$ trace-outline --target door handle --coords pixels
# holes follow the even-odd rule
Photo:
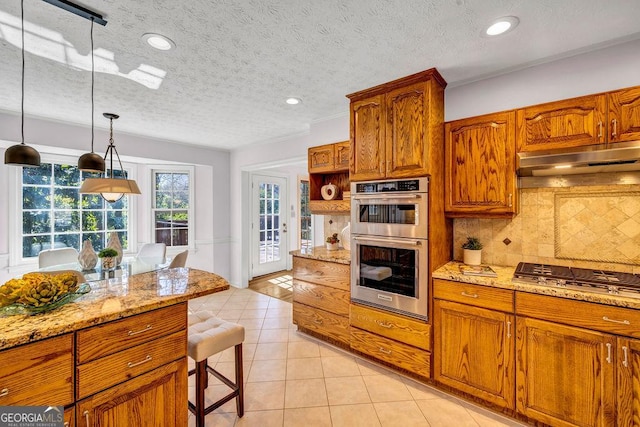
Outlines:
[[[283,229],[282,232],[285,233],[287,232],[287,224],[285,223],[281,224],[283,225]]]

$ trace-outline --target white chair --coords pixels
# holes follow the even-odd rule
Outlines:
[[[166,254],[166,243],[148,243],[142,245],[137,253],[137,257],[142,259],[155,261],[157,263],[164,263]]]
[[[41,251],[38,256],[39,269],[62,264],[66,264],[77,263],[79,254],[75,248],[67,247],[68,248],[50,249]]]
[[[174,257],[170,264],[168,268],[176,268],[185,267],[188,254],[188,250],[185,250],[185,251],[178,254]]]

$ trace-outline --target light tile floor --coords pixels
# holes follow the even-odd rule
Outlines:
[[[292,304],[248,289],[232,288],[226,291],[192,300],[188,303],[191,311],[209,310],[226,320],[245,325],[245,340],[243,346],[245,389],[245,416],[239,419],[236,414],[235,399],[205,417],[207,426],[226,427],[259,426],[314,427],[334,426],[357,427],[388,426],[469,427],[523,426],[521,424],[451,396],[301,333],[292,325]],[[234,357],[232,348],[209,358],[209,364],[233,380]],[[211,375],[205,401],[207,405],[228,393],[229,389]],[[194,377],[189,378],[189,397],[194,398]],[[195,426],[195,419],[190,413],[188,426]]]

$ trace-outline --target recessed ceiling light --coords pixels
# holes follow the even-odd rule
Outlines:
[[[496,20],[485,30],[484,34],[488,36],[495,36],[503,34],[512,30],[518,25],[519,21],[518,17],[512,16],[505,16],[507,17],[502,17]]]
[[[165,51],[173,49],[176,47],[175,43],[170,39],[162,35],[154,33],[145,33],[142,37],[143,40],[152,47],[156,49]]]
[[[298,98],[293,97],[289,97],[291,98],[286,99],[286,103],[292,105],[296,105],[302,102],[302,100]]]

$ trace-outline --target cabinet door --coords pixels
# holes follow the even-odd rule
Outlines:
[[[334,144],[329,144],[321,146],[308,148],[308,167],[309,173],[330,172],[334,172]]]
[[[335,170],[338,171],[349,171],[350,153],[350,142],[348,141],[338,143],[334,144],[334,152],[335,156],[334,160]]]
[[[617,426],[636,426],[640,425],[640,340],[636,340],[625,338],[618,338],[617,355],[617,399]]]
[[[429,173],[428,166],[426,132],[426,125],[428,121],[428,116],[429,82],[424,82],[391,91],[386,96],[386,113],[387,127],[385,132],[386,140],[386,176],[390,178],[415,177],[423,176]]]
[[[499,216],[512,215],[517,212],[517,200],[515,162],[515,112],[505,112],[449,122],[445,125],[446,143],[445,151],[446,173],[446,186],[447,192],[445,206],[446,212],[455,216]]]
[[[606,125],[605,121],[606,111],[606,96],[603,94],[570,99],[533,106],[517,110],[517,120],[518,152],[526,152],[567,148],[598,144],[606,142]]]
[[[614,375],[615,347],[616,341],[614,336],[592,331],[524,317],[517,317],[516,358],[516,403],[518,412],[536,420],[555,426],[606,426],[613,425],[615,421],[615,379]]]
[[[65,409],[64,412],[64,421],[63,426],[66,427],[74,427],[76,426],[75,417],[75,406],[71,406],[71,407]]]
[[[161,367],[76,403],[78,426],[149,427],[170,427],[187,425],[187,363],[185,358]]]
[[[609,115],[608,119],[609,125],[609,140],[613,142],[636,141],[640,139],[640,87],[621,90],[609,93]]]
[[[351,134],[351,149],[350,180],[368,180],[384,178],[385,174],[384,158],[385,154],[384,145],[384,95],[377,95],[351,104],[350,130]]]
[[[444,384],[470,394],[474,395],[499,406],[513,409],[515,389],[514,380],[514,340],[512,335],[514,330],[513,316],[500,312],[435,299],[434,311],[435,339],[435,379]]]

